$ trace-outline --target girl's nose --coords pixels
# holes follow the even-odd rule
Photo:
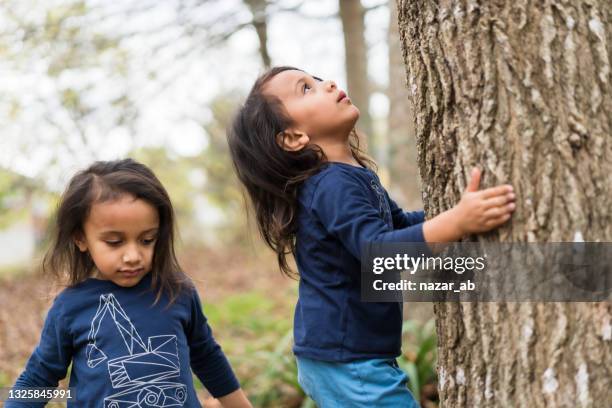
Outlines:
[[[126,250],[123,255],[122,260],[123,262],[128,263],[133,263],[138,262],[140,258],[140,254],[138,250],[137,249],[132,247],[133,248],[126,248]]]
[[[325,82],[325,88],[327,91],[331,91],[337,88],[337,86],[335,82],[331,80],[329,80]]]

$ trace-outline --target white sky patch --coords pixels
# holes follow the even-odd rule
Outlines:
[[[188,180],[193,187],[197,189],[201,189],[205,186],[207,178],[206,172],[200,168],[191,169],[187,175]]]
[[[110,130],[104,137],[105,143],[101,147],[101,157],[105,157],[112,158],[116,156],[122,156],[128,153],[132,146],[130,135],[128,130],[123,127],[117,127]]]
[[[195,156],[201,153],[208,143],[208,139],[202,127],[194,122],[183,122],[172,129],[168,129],[168,133],[166,143],[173,151],[182,156]]]
[[[271,19],[269,23],[270,42],[269,47],[273,65],[289,65],[302,69],[311,74],[326,79],[334,80],[340,88],[346,90],[346,81],[344,69],[344,53],[342,27],[339,18],[315,20],[305,20],[294,14],[284,13]],[[309,2],[305,2],[304,13],[311,15],[330,15],[337,12],[337,2],[318,2],[316,9],[311,8]]]
[[[370,110],[373,117],[387,117],[389,110],[389,101],[388,97],[384,94],[380,92],[376,92],[371,95],[370,102]]]
[[[196,219],[202,226],[209,227],[214,227],[222,225],[225,221],[224,213],[216,206],[211,204],[205,196],[199,194],[194,197],[193,205]]]
[[[390,16],[390,10],[386,7],[380,7],[367,13],[365,21],[366,30],[365,35],[368,48],[368,71],[373,74],[371,78],[383,87],[388,86],[388,75],[380,75],[380,73],[388,73],[389,68],[388,65],[389,60],[388,57],[389,50],[388,45],[388,28]],[[371,5],[380,4],[379,0],[374,2],[370,1]]]

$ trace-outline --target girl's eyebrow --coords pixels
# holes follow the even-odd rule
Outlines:
[[[99,236],[116,235],[124,235],[124,232],[122,231],[106,230],[108,231],[102,231]],[[144,235],[150,233],[157,233],[159,229],[159,227],[154,227],[143,231],[138,235]]]

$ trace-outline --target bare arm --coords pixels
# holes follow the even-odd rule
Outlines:
[[[246,397],[245,393],[240,389],[235,391],[222,397],[218,398],[219,402],[222,404],[223,408],[252,408],[251,404]]]
[[[479,233],[491,230],[505,223],[510,217],[515,208],[515,195],[511,185],[502,185],[479,191],[481,173],[479,169],[473,168],[471,175],[471,179],[468,186],[459,203],[452,208],[427,221],[423,225],[423,235],[426,242],[435,243],[459,241],[465,234]]]

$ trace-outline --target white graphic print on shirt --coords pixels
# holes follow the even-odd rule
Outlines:
[[[180,364],[177,345],[177,339],[175,335],[166,335],[150,336],[146,345],[127,315],[113,294],[100,294],[99,305],[91,324],[86,352],[87,356],[87,364],[91,369],[108,359],[106,355],[96,344],[96,339],[103,319],[111,317],[120,335],[128,353],[121,357],[110,359],[107,363],[111,384],[118,392],[104,399],[104,408],[129,408],[182,407],[187,398],[187,388],[184,384],[173,381],[180,375]]]

